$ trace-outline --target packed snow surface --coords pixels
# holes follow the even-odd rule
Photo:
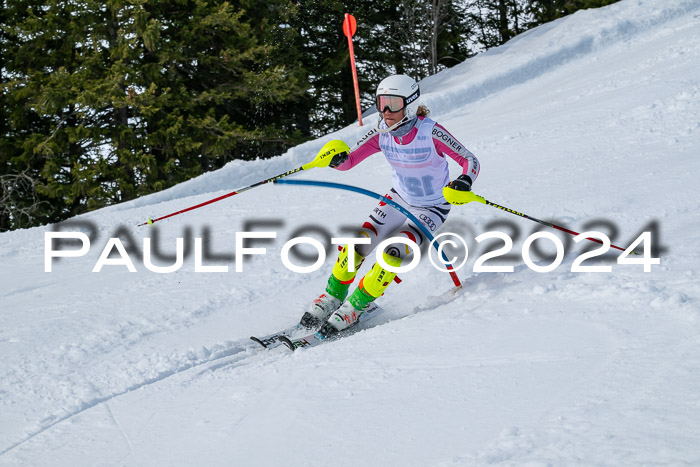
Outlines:
[[[624,249],[646,231],[650,232],[649,257],[659,257],[660,264],[617,264],[618,249],[582,262],[583,266],[610,266],[610,272],[573,272],[574,262],[594,245],[482,203],[454,207],[442,231],[456,233],[467,241],[470,258],[458,274],[464,286],[456,292],[448,275],[435,269],[426,258],[379,299],[385,313],[353,336],[315,348],[296,351],[259,348],[247,337],[267,334],[293,324],[323,288],[336,254],[330,247],[324,266],[308,274],[293,273],[281,262],[282,247],[291,237],[351,236],[378,202],[358,194],[323,188],[271,184],[146,227],[137,224],[196,204],[305,164],[330,138],[356,142],[377,120],[372,116],[365,127],[351,126],[269,160],[237,162],[166,191],[81,216],[65,224],[0,234],[0,465],[338,465],[448,466],[492,464],[517,465],[700,465],[700,196],[700,3],[696,0],[625,0],[602,9],[583,11],[532,30],[499,47],[423,81],[423,98],[435,118],[481,159],[482,170],[473,190],[496,204],[581,232],[598,230]],[[385,193],[392,183],[388,164],[379,153],[348,173],[316,168],[293,178],[333,181]],[[567,248],[559,266],[540,273],[522,259],[525,239],[537,230],[554,233]],[[54,259],[45,273],[45,233],[58,230],[88,233],[91,247],[84,256]],[[514,240],[508,255],[486,261],[485,266],[513,266],[513,272],[474,272],[478,257],[503,246],[503,240],[475,241],[479,234],[501,231]],[[175,263],[176,239],[183,237],[187,255],[177,272],[154,273],[145,266],[145,237],[168,259],[150,259],[161,268]],[[235,261],[237,232],[275,232],[276,239],[247,240],[246,247],[266,248],[266,254]],[[92,272],[110,239],[119,237],[134,268],[102,261],[101,272]],[[196,272],[194,238],[205,240],[203,267],[229,268],[227,272]],[[541,238],[534,246],[554,256],[553,240]],[[553,260],[533,255],[534,267],[546,267]],[[115,246],[110,260],[125,262]],[[75,251],[81,244],[73,242],[61,248]],[[306,244],[298,250],[311,255],[315,250]]]

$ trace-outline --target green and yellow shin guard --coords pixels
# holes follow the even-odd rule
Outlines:
[[[360,310],[364,309],[367,305],[382,295],[398,274],[385,269],[376,262],[371,270],[364,276],[357,288],[348,299],[355,309]],[[384,252],[383,255],[384,262],[391,267],[396,268],[400,266],[402,262],[401,258],[394,257]]]
[[[365,258],[356,252],[354,255],[354,265],[353,272],[349,271],[349,260],[348,245],[345,245],[341,251],[330,276],[326,288],[327,293],[341,300],[345,300],[350,286],[354,280],[358,270]]]

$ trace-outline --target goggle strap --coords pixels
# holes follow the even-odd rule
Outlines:
[[[406,98],[405,99],[405,106],[407,106],[414,101],[420,96],[420,88],[418,88],[415,93],[414,93]]]

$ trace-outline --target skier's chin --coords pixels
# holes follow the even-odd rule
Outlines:
[[[386,125],[390,127],[398,122],[401,119],[390,117],[391,118],[384,117],[384,122],[385,120]]]

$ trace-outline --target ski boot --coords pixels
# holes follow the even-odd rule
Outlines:
[[[368,309],[370,305],[377,297],[381,296],[395,278],[396,274],[384,269],[377,262],[361,281],[355,290],[341,307],[332,313],[328,319],[318,331],[319,335],[323,338],[327,338],[356,324],[364,312]],[[383,253],[385,263],[393,267],[399,267],[402,259]]]
[[[341,307],[343,301],[329,293],[324,293],[317,297],[313,302],[309,311],[305,312],[300,321],[301,325],[309,329],[318,327],[331,313]]]
[[[360,317],[375,299],[364,290],[361,283],[353,293],[338,309],[331,313],[330,317],[321,327],[318,332],[324,339],[329,337],[356,324]]]
[[[349,258],[347,244],[342,250],[335,264],[324,293],[314,300],[309,311],[304,314],[301,319],[300,324],[307,328],[318,328],[335,311],[340,308],[348,293],[349,288],[355,277],[357,270],[365,259],[355,252],[354,269],[352,272],[348,271],[348,266]]]

